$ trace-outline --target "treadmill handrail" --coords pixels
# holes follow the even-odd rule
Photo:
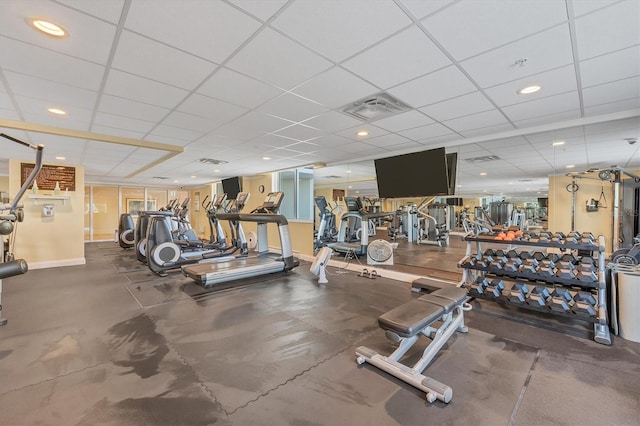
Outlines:
[[[276,223],[281,226],[284,225],[288,225],[288,221],[285,216],[281,215],[270,214],[256,213],[218,213],[217,216],[218,219],[225,220],[252,222],[263,223]]]

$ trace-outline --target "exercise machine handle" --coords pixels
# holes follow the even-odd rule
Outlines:
[[[30,148],[36,150],[36,159],[34,168],[21,187],[12,202],[5,208],[10,211],[15,211],[18,207],[18,203],[24,194],[34,181],[42,166],[42,160],[44,145],[41,144],[35,145],[23,141],[0,132],[0,136]]]

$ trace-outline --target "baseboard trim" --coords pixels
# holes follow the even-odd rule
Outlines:
[[[70,266],[85,265],[87,260],[83,257],[82,258],[68,259],[54,261],[34,262],[28,262],[29,269],[40,269],[60,267]]]

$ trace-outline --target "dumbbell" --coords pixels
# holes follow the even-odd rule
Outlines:
[[[589,232],[588,233],[584,233],[580,234],[579,244],[589,245],[593,245],[595,242],[595,238],[593,234]]]
[[[517,272],[522,264],[522,260],[518,257],[514,257],[512,258],[508,258],[507,262],[503,265],[503,270],[507,272]]]
[[[506,255],[505,251],[501,249],[497,249],[499,250],[495,250],[494,254],[496,258],[497,257],[505,257]]]
[[[523,260],[523,263],[521,268],[521,272],[532,274],[537,274],[538,262],[535,258],[528,258]]]
[[[503,289],[504,291],[505,286],[503,281],[499,279],[495,278],[497,279],[494,279],[486,286],[485,291],[486,291],[485,295],[492,298],[498,298],[503,295],[502,294]]]
[[[519,255],[520,259],[524,260],[532,257],[532,255],[530,251],[525,250],[518,252],[518,257]]]
[[[469,292],[471,296],[482,294],[484,290],[489,283],[487,279],[484,277],[477,277],[475,281],[470,285],[470,289]]]
[[[554,276],[555,274],[555,263],[553,259],[554,258],[543,258],[539,263],[537,271],[538,274],[548,276]]]
[[[546,257],[546,254],[540,251],[535,251],[537,252],[532,253],[532,257],[535,259],[539,262],[540,261]]]
[[[586,263],[581,261],[577,266],[577,271],[576,278],[581,281],[592,282],[597,282],[598,280],[597,269],[593,263]]]
[[[563,312],[566,313],[570,312],[571,308],[574,305],[572,293],[566,288],[555,288],[552,294],[552,297],[549,306],[553,311]]]
[[[545,306],[550,296],[548,288],[544,286],[536,286],[531,292],[528,298],[528,303],[534,306],[541,307]]]
[[[577,244],[580,238],[580,233],[575,231],[572,231],[568,233],[565,238],[565,244]]]
[[[564,233],[560,232],[557,232],[553,234],[550,240],[551,242],[559,244],[563,244],[565,240],[566,237]]]
[[[494,256],[495,254],[495,250],[490,248],[488,250],[487,248],[483,254],[489,256]]]
[[[551,241],[552,235],[551,233],[545,232],[541,232],[539,236],[538,242],[543,243],[548,243]]]
[[[584,291],[579,291],[574,297],[573,299],[575,303],[572,308],[572,312],[583,315],[587,315],[593,317],[598,315],[596,309],[597,303],[596,299],[592,293]]]
[[[461,263],[460,262],[460,267],[463,268],[472,268],[475,266],[477,259],[477,254],[473,253],[470,257],[465,257]]]
[[[506,253],[506,255],[509,259],[518,258],[519,256],[518,252],[516,250],[512,249]]]
[[[556,277],[564,279],[575,279],[577,274],[574,264],[577,260],[573,254],[569,253],[564,253],[560,258],[556,264]]]
[[[510,290],[509,295],[509,301],[513,303],[517,303],[521,304],[525,303],[527,294],[529,293],[529,289],[527,284],[522,282],[516,282]]]

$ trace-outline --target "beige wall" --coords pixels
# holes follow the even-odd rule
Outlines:
[[[199,187],[190,189],[190,197],[192,201],[190,208],[190,222],[192,228],[201,239],[208,240],[210,235],[209,223],[206,211],[202,206],[203,200],[208,196],[207,202],[211,201],[213,194],[213,184],[209,184]],[[199,193],[199,202],[196,196],[196,193]],[[198,206],[196,206],[196,201],[198,201]]]
[[[22,200],[25,215],[24,222],[18,225],[15,252],[16,257],[26,259],[32,269],[48,267],[72,265],[85,263],[84,254],[84,166],[74,166],[76,170],[76,191],[69,191],[70,199],[64,202],[59,200],[38,200],[28,199],[28,192]],[[20,160],[11,159],[9,163],[9,176],[10,198],[14,197],[20,187]],[[54,205],[55,217],[42,217],[42,202]],[[51,195],[53,191],[39,191],[38,195],[47,194]],[[32,162],[32,160],[23,160],[23,162]]]
[[[9,191],[9,177],[7,176],[0,176],[0,191],[5,191],[5,192]]]
[[[612,252],[613,198],[613,186],[610,182],[583,178],[576,181],[579,188],[575,194],[575,230],[581,232],[592,232],[595,236],[604,235],[606,240],[606,250],[608,254]],[[553,232],[571,232],[571,218],[572,194],[566,190],[567,185],[572,184],[572,178],[567,176],[549,176],[549,208],[548,212],[549,222],[548,229]],[[606,199],[606,208],[599,208],[597,212],[586,212],[586,202],[593,198],[598,200],[603,188]]]

